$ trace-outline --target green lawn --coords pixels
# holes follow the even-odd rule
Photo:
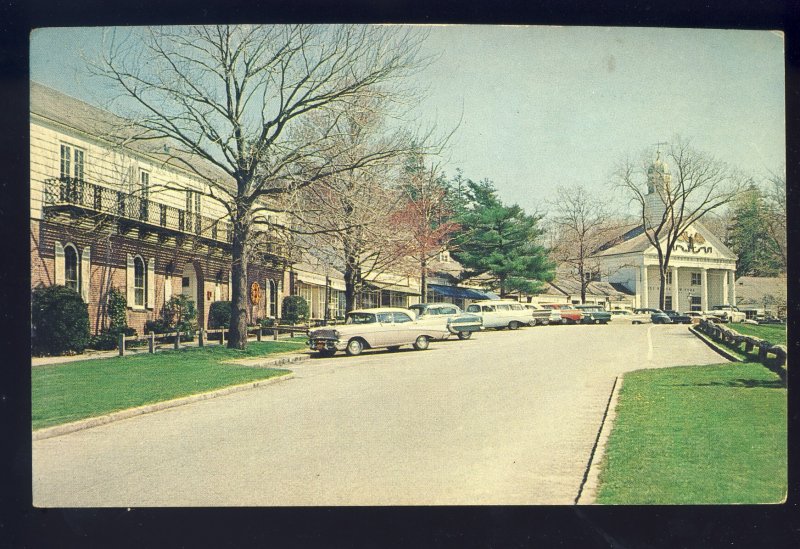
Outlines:
[[[759,337],[768,341],[774,344],[783,345],[787,345],[787,329],[785,325],[756,325],[741,323],[731,323],[728,327],[744,335]]]
[[[124,409],[207,391],[217,388],[264,379],[285,373],[286,370],[257,368],[224,364],[226,360],[257,357],[305,348],[303,337],[291,341],[267,342],[250,342],[245,351],[231,350],[221,346],[212,346],[104,359],[98,359],[32,368],[31,376],[32,392],[32,429],[38,429]]]
[[[714,366],[699,366],[637,371],[625,375],[614,425],[601,466],[597,502],[605,504],[701,504],[724,503],[776,503],[784,500],[787,490],[787,406],[786,389],[777,376],[758,363],[734,363]]]

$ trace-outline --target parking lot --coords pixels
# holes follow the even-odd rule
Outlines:
[[[33,443],[33,502],[40,506],[189,506],[571,504],[577,495],[615,378],[633,369],[724,362],[682,325],[612,325],[554,326],[483,332],[466,341],[433,342],[427,351],[368,351],[358,357],[336,356],[292,365],[294,378],[275,384]]]

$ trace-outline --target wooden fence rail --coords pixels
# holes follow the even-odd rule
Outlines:
[[[717,323],[709,319],[702,319],[696,329],[717,341],[725,343],[737,349],[744,345],[744,349],[748,354],[758,348],[758,360],[781,377],[785,382],[787,365],[787,347],[782,345],[775,345],[768,341],[754,336],[744,335],[726,326]],[[774,359],[770,359],[770,355],[774,356]]]
[[[119,356],[124,356],[126,352],[126,343],[147,341],[148,353],[154,353],[157,347],[156,340],[163,341],[168,338],[174,338],[173,346],[176,350],[181,348],[181,336],[191,337],[196,333],[198,339],[197,343],[199,347],[204,347],[209,340],[207,335],[217,334],[220,345],[226,345],[226,338],[229,328],[220,328],[216,329],[201,329],[194,331],[186,331],[156,334],[152,331],[143,336],[129,336],[119,335],[118,344]],[[256,341],[261,341],[267,333],[271,333],[273,340],[277,340],[280,333],[288,333],[291,339],[297,334],[308,334],[308,327],[301,325],[278,325],[269,327],[251,326],[247,329],[248,337],[255,336]]]

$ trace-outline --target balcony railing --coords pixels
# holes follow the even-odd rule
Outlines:
[[[44,195],[44,207],[68,205],[80,207],[84,209],[146,224],[151,226],[194,235],[223,242],[231,243],[233,239],[232,227],[230,222],[215,219],[138,196],[73,178],[54,178],[45,180]]]

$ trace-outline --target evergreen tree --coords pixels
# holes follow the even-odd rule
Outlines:
[[[542,282],[553,280],[554,264],[550,261],[545,248],[538,243],[543,232],[539,226],[540,217],[526,214],[518,205],[506,206],[501,202],[492,183],[488,180],[477,183],[467,179],[464,191],[464,203],[456,219],[459,228],[454,238],[452,256],[465,267],[464,278],[487,274],[489,282],[503,297],[511,292],[535,293],[541,290]]]
[[[726,243],[739,257],[737,264],[737,276],[775,276],[780,273],[782,264],[780,252],[774,240],[769,237],[769,212],[762,193],[759,188],[753,184],[734,202],[732,213],[731,224],[728,229],[728,235]]]

